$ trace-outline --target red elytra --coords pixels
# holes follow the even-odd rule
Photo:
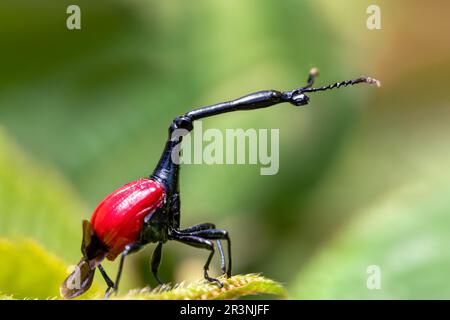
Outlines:
[[[125,246],[137,241],[139,237],[145,217],[153,210],[163,205],[165,197],[165,191],[163,186],[157,182],[153,180],[145,178],[141,178],[125,185],[117,189],[102,200],[94,211],[91,220],[91,224],[96,235],[109,249],[107,255],[108,260],[113,260],[124,250]]]

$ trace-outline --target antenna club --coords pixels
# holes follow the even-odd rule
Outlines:
[[[376,87],[381,87],[381,82],[378,80],[374,78],[368,77],[363,77],[365,78],[367,83],[370,84],[378,86]]]
[[[311,75],[309,76],[317,77],[319,75],[319,71],[318,68],[314,67],[312,69],[311,67],[309,74]]]

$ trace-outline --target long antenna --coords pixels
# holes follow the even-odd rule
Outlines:
[[[359,83],[365,83],[373,85],[375,85],[378,87],[382,86],[380,81],[373,78],[369,77],[362,76],[362,77],[356,79],[339,82],[330,85],[317,88],[313,88],[308,86],[303,88],[299,89],[298,93],[305,93],[321,91],[332,90],[331,89],[355,85]]]

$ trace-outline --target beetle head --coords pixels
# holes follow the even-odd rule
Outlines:
[[[312,68],[310,71],[307,82],[307,85],[301,88],[296,89],[292,91],[288,91],[283,93],[283,97],[284,101],[288,102],[296,106],[300,106],[308,104],[310,98],[304,94],[306,93],[310,93],[329,90],[336,88],[345,87],[355,85],[361,83],[365,83],[379,87],[381,85],[380,81],[370,77],[362,76],[356,79],[338,82],[329,85],[316,88],[312,87],[314,83],[315,79],[319,74],[317,68]]]
[[[293,94],[290,102],[296,106],[302,106],[308,104],[309,100],[309,97],[305,95],[306,94],[300,92],[300,93]]]

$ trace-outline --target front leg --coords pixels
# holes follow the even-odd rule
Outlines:
[[[205,230],[200,230],[189,233],[190,236],[195,236],[210,240],[217,240],[219,251],[221,252],[222,264],[222,269],[225,274],[229,277],[231,276],[232,263],[231,254],[231,241],[228,233],[226,230],[218,229],[203,229]],[[228,270],[225,270],[223,253],[222,249],[220,245],[220,240],[227,240],[228,250]]]
[[[201,248],[206,249],[210,251],[210,253],[204,266],[204,278],[210,282],[214,282],[218,283],[221,288],[223,285],[221,281],[215,278],[210,277],[208,273],[210,263],[215,252],[213,243],[209,240],[196,236],[184,235],[175,230],[174,229],[169,238],[197,248]]]
[[[195,225],[182,230],[177,231],[182,234],[191,235],[198,235],[197,232],[209,230],[214,229],[216,228],[215,224],[209,223],[204,223],[196,225]],[[216,242],[220,257],[221,265],[221,269],[223,273],[223,274],[227,274],[229,276],[231,273],[231,258],[230,249],[229,250],[228,255],[229,253],[229,264],[228,273],[227,271],[225,263],[225,258],[222,246],[220,240],[221,239],[225,239],[227,238],[217,238]],[[230,247],[230,242],[228,238],[228,243],[229,249]],[[205,237],[203,237],[209,239],[211,238]]]
[[[178,232],[183,233],[190,233],[203,230],[211,229],[215,229],[215,224],[209,223],[202,223],[197,225],[196,225],[186,228],[187,229],[178,230]]]

